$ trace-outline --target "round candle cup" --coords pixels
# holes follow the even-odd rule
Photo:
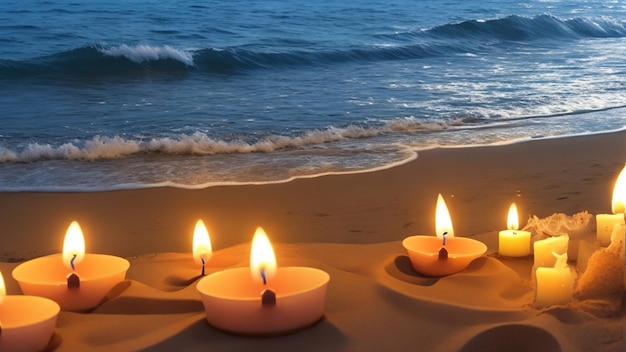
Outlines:
[[[435,236],[421,235],[416,235],[404,239],[402,243],[409,255],[410,261],[414,270],[426,276],[439,277],[456,273],[463,270],[475,259],[485,254],[487,250],[487,246],[479,241],[463,237],[457,237],[447,238],[445,247],[448,252],[448,259],[439,259],[439,251],[442,247],[442,239]]]
[[[12,273],[13,277],[18,283],[24,294],[45,297],[57,302],[64,311],[83,311],[91,309],[99,305],[108,292],[117,284],[125,279],[126,272],[130,265],[127,260],[116,256],[97,254],[86,254],[76,271],[80,278],[80,288],[68,288],[67,281],[67,276],[71,272],[64,266],[61,254],[53,254],[28,261],[17,266]]]
[[[42,297],[30,296],[12,295],[5,297],[3,302],[0,306],[0,321],[1,325],[0,342],[0,351],[24,352],[29,351],[41,351],[48,347],[50,340],[53,335],[60,307],[56,302]]]
[[[248,267],[230,269],[214,273],[200,280],[197,285],[197,289],[200,293],[206,313],[206,319],[211,326],[229,333],[241,335],[256,336],[271,336],[289,334],[311,326],[320,320],[323,316],[327,286],[330,278],[329,274],[319,269],[303,267],[279,267],[275,277],[266,286],[253,280]],[[275,306],[263,306],[261,297],[262,293],[267,288],[275,292]]]

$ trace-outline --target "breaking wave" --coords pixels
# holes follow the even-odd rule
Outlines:
[[[580,18],[562,19],[548,15],[529,17],[513,15],[507,17],[485,20],[470,20],[458,23],[450,23],[428,29],[388,34],[377,34],[377,38],[392,41],[386,45],[358,45],[340,48],[316,48],[314,44],[285,51],[269,51],[265,49],[254,49],[254,45],[219,48],[181,49],[166,45],[161,46],[147,45],[121,45],[106,47],[91,45],[32,59],[20,60],[0,60],[0,78],[19,78],[45,75],[96,76],[165,73],[169,74],[208,73],[222,74],[257,69],[334,64],[344,62],[370,62],[413,59],[451,55],[482,50],[483,43],[497,41],[575,40],[582,38],[613,38],[626,36],[626,21],[609,18]]]

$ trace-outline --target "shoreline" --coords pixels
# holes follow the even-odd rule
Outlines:
[[[499,147],[538,140],[566,139],[587,136],[601,135],[626,131],[626,126],[618,129],[607,131],[548,136],[538,135],[527,137],[522,137],[488,143],[466,144],[457,144],[449,145],[432,142],[420,147],[407,145],[399,142],[394,153],[406,154],[404,158],[389,158],[393,161],[383,162],[379,161],[379,165],[361,169],[337,171],[322,171],[290,175],[291,171],[287,170],[283,178],[275,174],[276,179],[244,181],[207,181],[203,183],[193,184],[176,183],[175,181],[166,181],[151,183],[118,183],[107,184],[110,181],[105,181],[106,186],[87,185],[82,183],[81,178],[72,180],[84,186],[66,186],[63,180],[59,179],[59,174],[53,174],[53,181],[61,182],[62,186],[8,186],[0,187],[0,193],[26,193],[30,192],[49,193],[87,193],[136,190],[168,187],[189,190],[200,190],[213,187],[228,186],[265,185],[287,183],[296,180],[329,176],[348,175],[375,172],[400,166],[415,160],[421,152],[439,149],[468,149],[490,147]],[[81,159],[75,160],[71,158],[73,162],[87,163],[110,162],[114,163],[118,160],[114,157],[110,159]],[[132,169],[126,169],[130,166],[122,163],[110,167],[123,169],[128,173],[127,177],[133,174]],[[258,155],[262,158],[266,155],[263,151],[249,153],[235,154],[253,156]],[[125,157],[140,157],[139,154],[131,153]],[[289,149],[274,151],[278,153],[289,153]],[[11,177],[19,178],[19,171],[10,171],[16,174]],[[203,167],[193,170],[203,173]],[[88,168],[77,173],[89,172]],[[156,157],[159,153],[147,156]],[[58,162],[64,160],[52,158]],[[184,164],[190,167],[196,164]],[[162,172],[169,172],[166,167]],[[96,174],[105,171],[100,169]],[[27,172],[28,177],[33,177]],[[454,132],[453,128],[449,131]]]
[[[257,226],[263,226],[275,242],[308,242],[375,243],[401,239],[411,234],[434,233],[434,210],[437,193],[441,193],[447,202],[458,236],[469,236],[504,228],[507,207],[514,200],[520,209],[520,226],[530,215],[547,216],[555,212],[571,214],[584,210],[594,213],[609,212],[612,183],[626,160],[626,130],[616,132],[560,138],[538,139],[499,146],[485,146],[469,148],[439,148],[422,151],[416,159],[404,164],[378,171],[295,179],[289,182],[257,185],[225,185],[192,190],[168,187],[98,192],[0,192],[0,217],[5,229],[0,238],[0,261],[13,261],[58,252],[67,226],[73,220],[79,221],[86,235],[88,251],[128,256],[159,252],[187,252],[194,222],[201,217],[207,225],[216,250],[248,241]],[[34,241],[39,241],[38,247],[25,250]]]

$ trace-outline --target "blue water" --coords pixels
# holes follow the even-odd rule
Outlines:
[[[418,150],[439,146],[464,146],[506,143],[533,138],[595,133],[626,128],[626,61],[622,55],[626,42],[626,1],[510,1],[373,0],[369,1],[155,1],[64,1],[2,0],[0,8],[0,190],[95,190],[159,186],[200,187],[217,183],[270,182],[326,173],[354,172],[386,167],[414,158]]]

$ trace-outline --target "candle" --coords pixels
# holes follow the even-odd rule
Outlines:
[[[503,256],[516,257],[522,257],[530,254],[530,232],[526,231],[518,230],[519,225],[518,220],[518,216],[516,204],[512,203],[509,209],[507,220],[507,230],[499,231],[499,254]]]
[[[553,251],[552,254],[555,258],[555,262],[554,267],[550,268],[546,267],[540,267],[536,269],[536,289],[535,306],[544,307],[556,304],[563,304],[568,302],[572,299],[574,291],[574,286],[576,275],[567,264],[567,253],[559,254]]]
[[[611,251],[615,246],[615,252],[617,252],[621,262],[624,264],[626,256],[626,224],[616,224],[613,229],[611,237],[611,242],[608,248]]]
[[[0,271],[0,351],[24,352],[31,351],[40,351],[46,349],[54,332],[58,315],[60,308],[58,304],[48,299],[40,297],[33,296],[11,295],[7,296],[3,277]]]
[[[207,322],[212,326],[230,333],[257,336],[283,335],[311,326],[323,317],[327,285],[330,277],[327,273],[319,269],[303,267],[278,267],[273,249],[263,229],[259,227],[255,233],[251,249],[250,268],[234,268],[213,273],[201,279],[197,285],[205,309]]]
[[[201,276],[205,276],[205,266],[208,261],[212,255],[212,247],[209,235],[205,225],[202,220],[198,220],[196,223],[192,242],[193,256],[195,262],[199,265],[201,265]]]
[[[610,242],[610,238],[614,225],[620,225],[626,223],[624,218],[626,211],[626,165],[620,173],[615,183],[612,196],[612,210],[613,214],[596,214],[597,236],[598,240],[602,246],[608,246]]]
[[[556,259],[552,253],[562,254],[567,253],[569,241],[569,237],[568,234],[562,234],[564,235],[551,237],[534,242],[534,268],[543,267],[553,267],[556,261]]]
[[[22,263],[13,270],[13,277],[18,283],[24,294],[46,297],[53,300],[59,304],[62,310],[75,311],[83,311],[96,307],[114,286],[125,279],[126,272],[129,267],[129,262],[125,259],[113,256],[100,254],[85,254],[83,233],[77,222],[73,222],[67,230],[62,254],[55,254],[41,257]]]
[[[429,276],[437,277],[449,275],[465,269],[470,263],[470,262],[486,253],[487,246],[481,242],[469,238],[461,237],[455,237],[451,219],[443,197],[439,193],[437,202],[435,223],[436,231],[436,236],[420,235],[411,236],[406,238],[402,241],[403,247],[407,250],[413,269],[422,274]]]

